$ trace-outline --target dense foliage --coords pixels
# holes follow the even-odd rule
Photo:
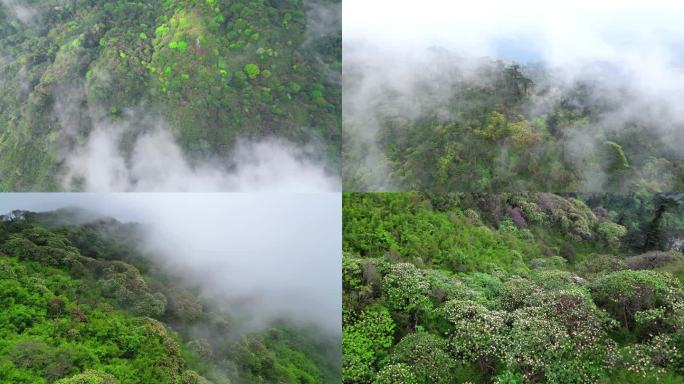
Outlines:
[[[684,258],[681,240],[684,236],[684,207],[682,195],[559,195],[544,193],[481,194],[348,193],[343,198],[343,382],[386,384],[453,383],[684,383]],[[656,236],[662,241],[652,242],[648,237]]]
[[[268,329],[244,333],[238,318],[218,302],[201,298],[194,288],[178,283],[178,278],[165,273],[138,250],[141,226],[101,219],[73,225],[76,217],[83,217],[81,212],[58,211],[44,214],[18,212],[2,217],[0,226],[0,382],[21,384],[57,383],[62,384],[89,383],[99,384],[132,383],[188,384],[229,383],[339,383],[338,357],[330,352],[340,341],[284,321],[274,323]]]
[[[227,158],[237,138],[260,138],[274,136],[298,143],[321,146],[328,162],[337,163],[339,157],[341,41],[338,0],[156,0],[152,1],[54,0],[0,1],[0,187],[5,190],[53,190],[62,188],[57,177],[62,171],[65,156],[84,143],[96,126],[118,127],[125,132],[119,144],[123,153],[128,153],[136,136],[161,124],[168,124],[181,146],[192,159]]]
[[[450,68],[437,60],[433,68],[425,68],[425,79],[418,76],[412,89],[397,88],[399,96],[388,90],[382,97],[357,102],[371,105],[368,116],[345,115],[344,173],[345,191],[373,191],[382,190],[443,192],[456,191],[490,192],[511,191],[678,191],[684,188],[684,157],[679,149],[684,142],[681,123],[650,116],[649,110],[628,109],[631,101],[640,97],[617,86],[611,88],[609,76],[577,80],[569,85],[555,78],[553,71],[536,65],[522,66],[497,61],[480,63],[475,71],[458,68],[458,58],[449,58]],[[374,169],[386,165],[386,175],[379,175]],[[363,144],[356,145],[359,138],[375,134]],[[354,84],[354,70],[350,68],[348,83]],[[608,68],[607,73],[620,72],[615,68]],[[368,126],[378,121],[375,129]]]

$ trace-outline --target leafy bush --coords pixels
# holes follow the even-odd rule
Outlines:
[[[662,307],[669,308],[675,302],[684,299],[684,291],[681,283],[670,276],[652,271],[627,271],[614,272],[598,279],[594,282],[591,288],[595,303],[605,309],[617,320],[621,321],[626,328],[633,329],[635,324],[635,316],[638,312]]]
[[[386,308],[380,307],[366,308],[354,323],[346,324],[343,333],[342,345],[344,354],[342,362],[343,370],[343,381],[353,383],[368,382],[375,374],[375,364],[386,355],[393,342],[394,323]]]
[[[446,351],[447,345],[446,341],[428,333],[420,332],[409,334],[401,339],[393,349],[389,359],[393,364],[404,364],[410,367],[410,371],[414,374],[417,383],[450,383],[452,380],[452,375],[453,361]]]
[[[450,349],[456,358],[477,364],[482,371],[491,370],[502,357],[503,346],[505,339],[503,332],[505,321],[505,313],[497,311],[490,311],[482,305],[471,301],[452,300],[445,304],[443,310],[452,326],[452,332],[450,336]]]
[[[430,301],[428,296],[430,292],[430,286],[420,270],[418,270],[413,264],[401,263],[392,266],[390,271],[383,279],[383,289],[386,295],[386,303],[390,310],[411,312],[423,309],[429,309],[430,305]]]

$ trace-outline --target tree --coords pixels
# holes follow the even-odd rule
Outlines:
[[[251,64],[246,64],[244,67],[244,71],[250,79],[256,79],[257,77],[260,73],[260,69],[257,64],[253,64],[249,63]]]
[[[650,222],[645,225],[646,238],[643,245],[642,250],[644,252],[652,250],[664,250],[665,242],[662,227],[662,223],[665,213],[680,206],[680,198],[674,197],[664,194],[662,195],[657,195],[654,202],[655,207],[656,207],[653,218]]]

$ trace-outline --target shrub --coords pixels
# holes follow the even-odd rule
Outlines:
[[[203,377],[196,372],[191,370],[189,370],[182,373],[179,384],[211,384],[208,380]]]
[[[501,357],[502,349],[505,338],[502,333],[505,323],[504,313],[499,311],[491,311],[482,305],[471,301],[453,300],[446,303],[443,308],[447,319],[453,326],[449,341],[450,349],[455,358],[478,364],[481,371],[486,371],[495,366]]]
[[[621,238],[627,233],[627,229],[623,226],[619,224],[608,221],[603,221],[598,224],[596,230],[597,234],[606,247],[611,249],[615,249],[619,246]]]
[[[676,364],[679,364],[684,357],[683,353],[675,346],[673,338],[669,335],[657,335],[645,344],[635,344],[626,347],[622,355],[621,365],[629,371],[638,373],[645,376],[649,373],[665,374],[666,370]]]
[[[502,309],[510,311],[523,307],[529,304],[541,291],[535,283],[523,278],[514,278],[503,283],[498,292],[498,300]]]
[[[591,289],[596,304],[605,309],[616,319],[620,320],[627,329],[634,329],[634,318],[637,312],[662,307],[670,307],[675,301],[684,299],[684,290],[681,283],[670,276],[652,271],[636,271],[626,270],[611,273],[598,279],[592,284]]]
[[[150,289],[138,270],[133,266],[120,261],[115,261],[107,264],[103,271],[104,277],[98,281],[98,286],[101,288],[103,296],[113,299],[114,303],[121,307],[130,311],[134,314],[141,316],[159,316],[165,312],[166,306],[166,297],[162,294],[158,292],[152,293]]]
[[[345,253],[342,259],[342,267],[343,287],[345,291],[349,291],[353,290],[358,289],[363,285],[363,271],[360,262],[361,260],[349,256]]]
[[[562,361],[575,350],[571,338],[560,324],[548,318],[537,308],[526,308],[515,311],[511,316],[511,325],[506,339],[504,360],[509,368],[520,370],[528,381],[535,381],[544,376],[546,369],[553,362]]]
[[[544,270],[540,271],[536,271],[531,275],[531,279],[540,287],[547,291],[551,291],[574,288],[577,284],[577,277],[570,272],[557,270]]]
[[[343,371],[343,381],[357,383],[370,381],[374,375],[376,363],[385,356],[392,344],[395,325],[387,309],[383,307],[370,307],[361,312],[356,322],[346,325],[343,331],[342,345],[343,351],[342,367]]]
[[[453,363],[450,357],[446,351],[447,342],[439,337],[423,332],[409,333],[395,346],[390,356],[389,360],[393,363],[405,364],[411,367],[411,372],[414,373],[418,383],[433,383],[437,384],[444,383],[450,383],[452,376],[451,371]]]
[[[424,275],[430,286],[430,298],[434,303],[439,304],[447,300],[459,298],[473,298],[474,294],[461,282],[446,272],[437,270],[425,270]]]
[[[674,253],[668,252],[652,251],[639,255],[630,257],[625,260],[625,264],[629,269],[636,270],[655,269],[661,267],[675,259]]]
[[[58,381],[54,384],[118,384],[118,381],[112,376],[108,374],[96,371],[89,370],[81,374],[75,375],[70,378],[66,378]]]
[[[616,256],[605,254],[591,254],[584,261],[578,264],[577,270],[580,275],[591,278],[595,277],[597,275],[628,269],[623,260]]]
[[[511,206],[507,207],[507,211],[510,216],[512,220],[518,228],[523,228],[527,227],[527,223],[525,219],[522,215],[519,207],[509,207]]]
[[[412,264],[408,263],[400,263],[392,266],[390,272],[383,278],[383,290],[386,296],[386,304],[391,310],[398,311],[405,311],[409,312],[421,309],[428,309],[430,306],[429,293],[430,295],[430,285],[426,280],[422,272]]]
[[[559,256],[553,256],[549,257],[532,259],[530,262],[530,265],[532,269],[544,270],[549,269],[561,270],[567,268],[567,260]]]
[[[408,365],[400,363],[396,364],[391,364],[387,365],[380,371],[376,377],[374,384],[418,384],[420,383]]]

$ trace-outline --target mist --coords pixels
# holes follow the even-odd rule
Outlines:
[[[565,150],[570,158],[580,161],[591,156],[599,141],[597,133],[621,130],[629,122],[642,123],[658,142],[678,157],[684,142],[684,110],[680,102],[684,94],[684,31],[681,27],[684,4],[674,1],[580,1],[565,3],[535,1],[507,2],[488,0],[468,4],[456,2],[433,0],[418,3],[350,0],[343,4],[344,94],[343,105],[345,144],[345,176],[350,167],[360,168],[370,181],[366,188],[372,190],[400,190],[406,188],[392,179],[390,165],[376,142],[381,120],[386,117],[414,119],[428,111],[445,119],[450,118],[446,105],[453,93],[451,88],[463,81],[478,83],[489,81],[481,70],[495,61],[523,64],[536,89],[545,89],[544,95],[528,102],[527,110],[538,113],[555,104],[577,83],[590,84],[593,92],[588,99],[611,106],[610,110],[587,127],[580,127],[564,140]],[[581,191],[601,191],[604,176],[599,170],[589,169],[582,179],[587,180]],[[543,68],[547,76],[539,77],[529,68]]]
[[[78,207],[124,222],[137,222],[143,225],[146,252],[161,265],[187,283],[198,286],[204,296],[225,303],[227,312],[244,319],[243,332],[268,326],[270,322],[284,318],[303,326],[313,325],[329,335],[339,335],[341,328],[341,196],[337,193],[293,194],[273,193],[170,194],[140,193],[105,194],[83,193],[29,194],[4,194],[0,199],[0,211],[3,215],[13,210],[48,211],[68,207]]]
[[[27,23],[32,21],[34,17],[38,14],[38,11],[34,8],[21,4],[21,2],[16,0],[0,0],[0,3],[6,7],[10,12],[12,16],[18,20],[23,23]]]
[[[120,145],[127,131],[120,126],[99,125],[90,134],[87,142],[66,156],[64,173],[62,177],[63,187],[67,190],[77,186],[86,191],[100,192],[113,191],[136,192],[161,192],[166,191],[183,192],[254,191],[290,191],[307,192],[340,190],[339,177],[330,173],[323,165],[312,160],[314,149],[310,146],[299,146],[277,138],[271,138],[258,141],[238,140],[228,160],[208,160],[192,163],[176,143],[168,128],[159,126],[152,130],[141,134],[135,139],[130,152],[121,151]]]

